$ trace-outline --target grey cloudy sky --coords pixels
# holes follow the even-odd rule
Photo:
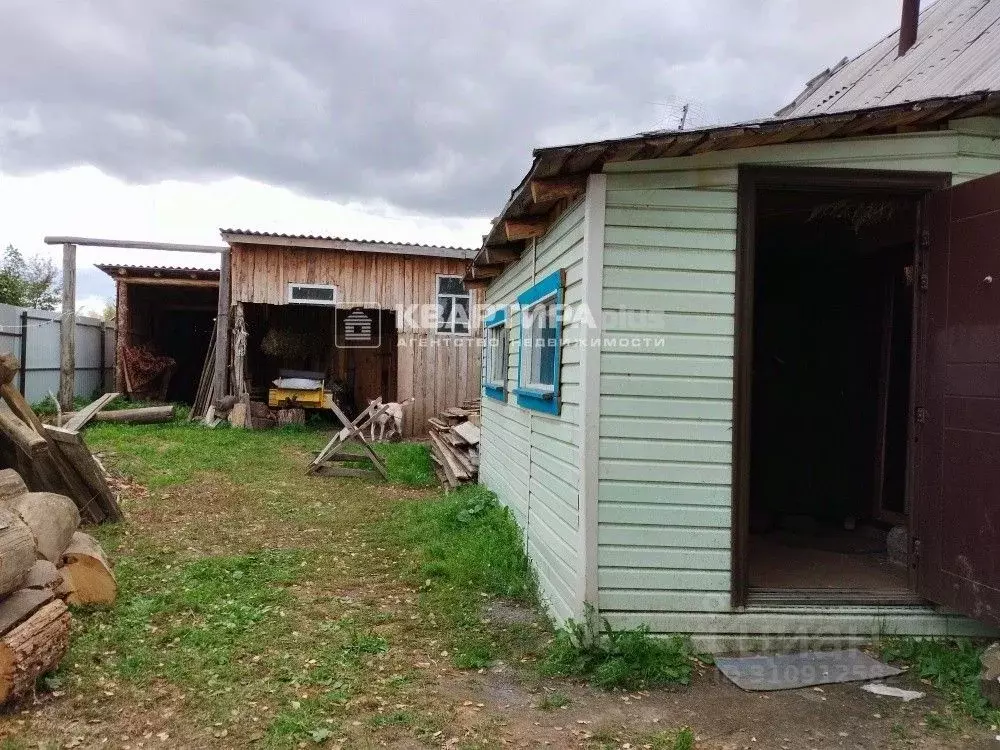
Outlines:
[[[68,2],[0,0],[0,172],[19,176],[88,164],[136,185],[174,179],[197,182],[240,176],[332,201],[385,202],[400,209],[435,216],[490,216],[529,166],[531,147],[617,135],[674,125],[680,102],[691,101],[695,125],[767,115],[799,92],[807,78],[887,33],[897,24],[900,0],[619,0],[491,0],[309,0],[95,0]]]

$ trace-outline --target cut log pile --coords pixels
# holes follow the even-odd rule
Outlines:
[[[115,577],[100,545],[94,538],[78,530],[81,518],[77,504],[62,494],[30,491],[20,475],[14,469],[2,469],[0,473],[0,703],[29,694],[39,677],[55,668],[68,649],[71,619],[67,604],[111,604],[118,593]]]
[[[463,484],[474,483],[478,480],[480,427],[480,399],[474,399],[463,403],[461,407],[450,407],[428,420],[430,427],[429,436],[431,447],[431,458],[438,480],[446,490],[455,489]]]
[[[75,503],[84,521],[92,523],[120,521],[123,517],[115,494],[109,487],[105,473],[85,444],[79,429],[98,414],[98,407],[81,410],[63,427],[43,424],[22,395],[11,383],[19,365],[17,359],[8,353],[0,356],[0,396],[10,410],[0,410],[0,465],[14,467],[30,490],[67,496]]]

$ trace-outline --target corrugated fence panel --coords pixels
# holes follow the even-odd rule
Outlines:
[[[19,373],[13,383],[26,394],[27,401],[34,403],[58,392],[60,357],[60,312],[43,311],[0,304],[0,351],[12,353],[20,361],[24,351],[23,374]],[[114,383],[115,327],[95,318],[77,316],[75,344],[75,395],[88,398],[112,388]]]

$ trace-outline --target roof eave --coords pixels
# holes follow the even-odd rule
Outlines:
[[[951,118],[1000,113],[1000,92],[991,90],[956,96],[942,97],[860,110],[773,119],[685,131],[670,131],[647,133],[625,138],[534,149],[532,167],[516,188],[490,229],[466,276],[467,281],[476,281],[475,267],[488,264],[488,248],[511,244],[504,231],[506,221],[537,215],[544,209],[531,201],[530,186],[532,180],[568,174],[578,175],[601,171],[606,164],[688,156],[709,152],[795,142],[804,142],[933,128]]]

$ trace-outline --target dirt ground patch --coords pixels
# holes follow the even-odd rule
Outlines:
[[[122,596],[112,611],[75,612],[73,648],[59,671],[44,682],[38,694],[0,715],[0,748],[322,748],[433,747],[671,748],[670,733],[689,725],[702,749],[922,748],[942,750],[997,747],[996,732],[954,716],[935,695],[909,704],[864,693],[857,684],[765,694],[744,693],[706,667],[689,688],[676,691],[604,692],[575,681],[539,678],[534,647],[547,636],[534,613],[516,602],[485,596],[479,614],[493,635],[509,633],[513,657],[483,668],[456,669],[447,612],[434,610],[412,573],[410,556],[373,532],[402,501],[432,502],[438,493],[418,480],[408,486],[305,476],[304,468],[326,435],[307,432],[265,435],[184,428],[98,431],[87,439],[106,451],[107,461],[136,477],[124,501],[127,523],[97,530],[117,565]]]

